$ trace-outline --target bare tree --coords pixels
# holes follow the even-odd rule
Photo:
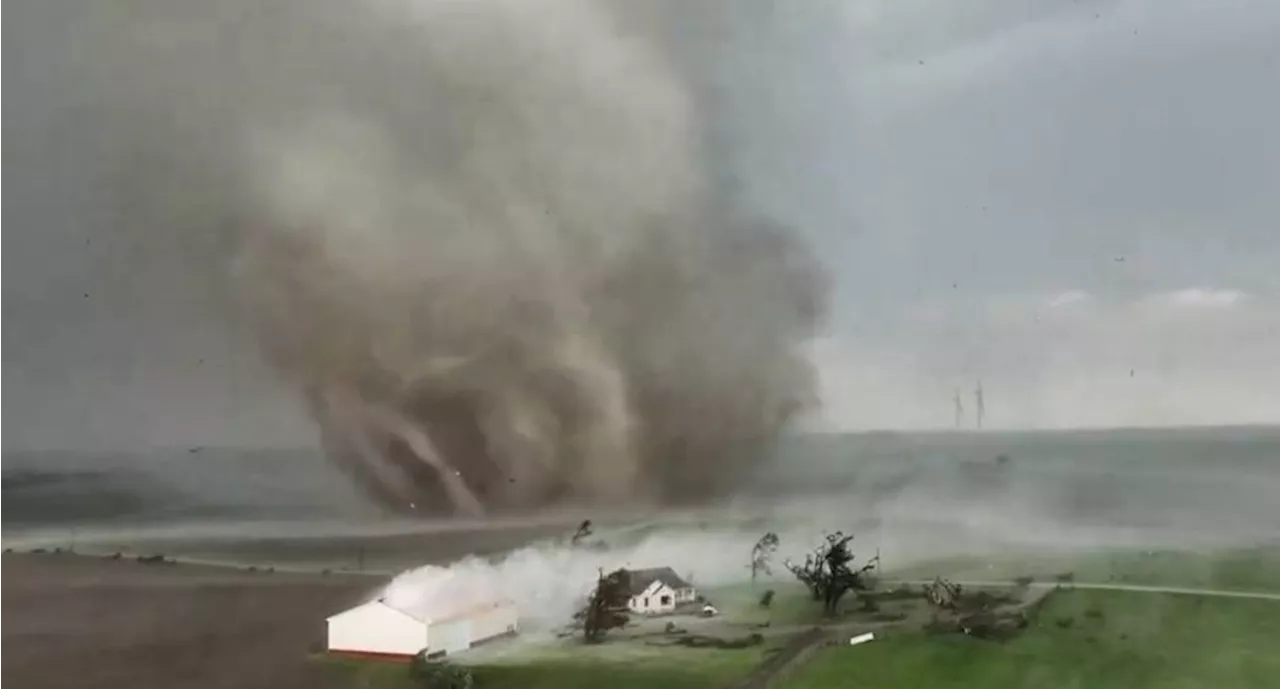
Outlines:
[[[606,576],[601,569],[596,587],[583,610],[576,615],[582,620],[585,641],[589,643],[600,643],[608,630],[623,627],[629,623],[628,604],[630,597],[630,572],[625,569],[619,569]]]
[[[772,574],[770,562],[780,543],[779,537],[773,532],[768,532],[762,536],[752,549],[750,566],[752,584],[756,581],[758,574],[762,572],[767,575]]]
[[[877,558],[873,558],[864,565],[855,569],[852,564],[855,558],[848,546],[853,536],[837,532],[826,536],[825,542],[807,556],[803,565],[796,565],[788,561],[786,566],[809,590],[814,601],[822,601],[824,612],[829,615],[835,615],[841,599],[849,590],[864,590],[870,588],[866,575],[877,565]]]

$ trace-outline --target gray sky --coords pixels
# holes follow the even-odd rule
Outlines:
[[[967,395],[981,378],[991,425],[1015,427],[1280,422],[1280,131],[1280,5],[1266,0],[984,1],[869,0],[779,3],[748,0],[723,13],[704,5],[673,23],[672,53],[709,114],[709,153],[741,201],[803,229],[837,280],[831,323],[812,350],[823,372],[825,409],[814,424],[841,428],[950,426],[954,389]],[[245,331],[228,325],[199,247],[142,240],[127,227],[138,220],[112,186],[121,160],[71,74],[78,56],[64,43],[68,4],[28,0],[8,4],[4,40],[4,173],[4,447],[310,443],[312,434],[290,395],[261,365]]]

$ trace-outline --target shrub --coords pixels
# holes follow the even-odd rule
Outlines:
[[[409,674],[417,686],[423,689],[471,689],[474,685],[474,679],[469,669],[440,661],[427,659],[425,650],[415,655],[409,666]]]
[[[759,601],[760,608],[769,608],[775,596],[775,592],[772,588],[764,592]]]

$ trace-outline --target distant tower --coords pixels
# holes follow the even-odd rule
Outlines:
[[[957,429],[963,427],[964,411],[960,390],[956,389],[953,400],[954,404],[955,425]]]
[[[983,391],[981,382],[978,381],[975,391],[975,408],[976,428],[982,429],[985,411]]]

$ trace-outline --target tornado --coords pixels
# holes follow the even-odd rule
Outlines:
[[[76,40],[96,57],[90,70],[100,100],[111,105],[113,135],[144,169],[137,187],[169,189],[185,202],[150,200],[154,222],[175,235],[212,234],[239,321],[249,324],[264,357],[307,406],[326,456],[387,509],[408,515],[477,516],[565,505],[607,507],[698,502],[732,492],[796,413],[816,403],[813,371],[801,349],[824,318],[827,276],[792,227],[732,206],[708,169],[707,136],[715,127],[654,25],[613,4],[583,0],[222,0],[133,0],[126,10],[92,9]]]

